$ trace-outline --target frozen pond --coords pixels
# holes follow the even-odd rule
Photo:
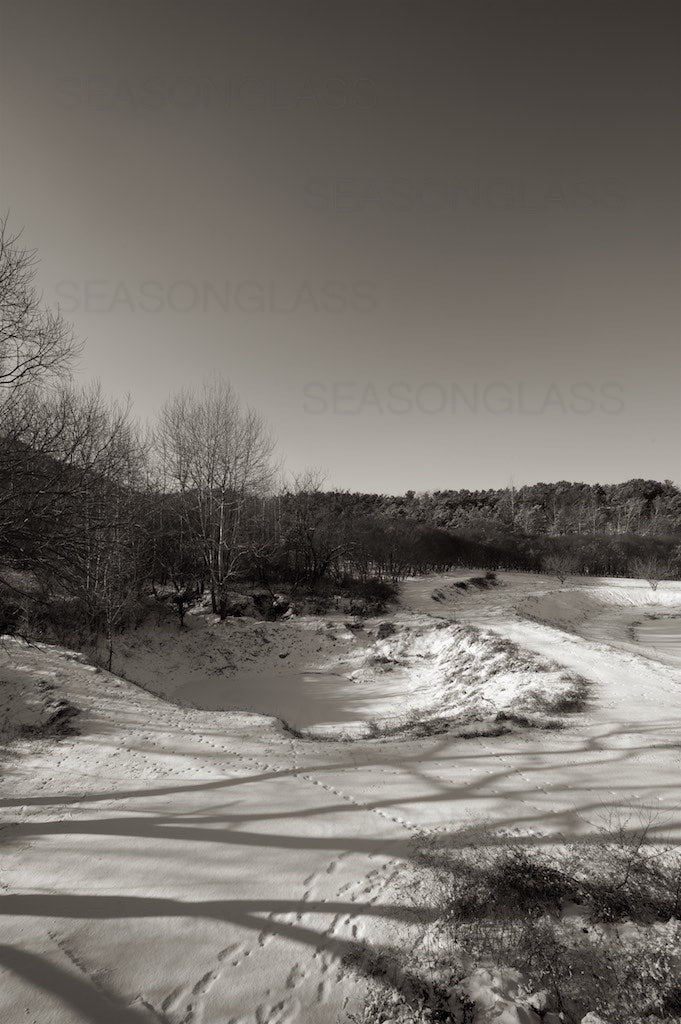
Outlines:
[[[588,639],[600,642],[635,646],[643,648],[650,654],[657,654],[662,658],[681,659],[681,612],[673,611],[649,611],[642,608],[630,608],[613,606],[582,625],[579,629],[580,634]]]
[[[174,698],[203,710],[246,710],[281,718],[294,728],[323,730],[332,727],[356,727],[378,716],[398,715],[408,682],[400,672],[379,675],[373,683],[355,681],[340,673],[302,671],[293,673],[281,672],[276,675],[243,673],[219,680],[207,678],[204,683],[195,681],[175,691]]]
[[[653,615],[649,614],[634,621],[631,625],[634,637],[641,644],[672,655],[681,656],[681,614],[669,614]]]

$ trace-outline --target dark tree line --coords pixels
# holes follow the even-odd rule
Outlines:
[[[402,496],[359,494],[352,496],[355,503],[366,511],[425,522],[443,529],[493,539],[498,536],[514,535],[571,536],[616,536],[630,534],[656,537],[681,536],[681,490],[670,481],[663,482],[641,479],[633,479],[622,483],[604,485],[566,482],[543,483],[485,491],[451,490],[417,494],[411,490]]]
[[[564,483],[530,485],[517,491],[507,489],[476,492],[453,491],[393,496],[370,494],[340,494],[328,496],[356,515],[372,518],[383,523],[407,523],[408,533],[416,527],[426,527],[454,540],[454,564],[468,564],[475,567],[554,572],[550,565],[561,557],[572,574],[645,576],[642,570],[646,561],[665,576],[681,576],[681,491],[670,482],[634,480],[609,486]],[[592,513],[596,501],[601,501],[600,518]],[[527,508],[533,509],[531,522],[524,513]],[[634,502],[638,511],[632,518]],[[591,501],[592,514],[587,516]]]

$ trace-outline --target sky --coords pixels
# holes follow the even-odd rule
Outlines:
[[[96,376],[109,395],[130,395],[141,418],[151,418],[170,393],[219,373],[268,420],[289,471],[320,466],[329,486],[380,492],[494,487],[560,479],[613,482],[634,477],[681,480],[681,345],[679,337],[679,7],[668,0],[553,0],[469,0],[179,3],[172,0],[4,0],[0,5],[0,206],[40,256],[38,280],[46,303],[59,306],[85,344],[75,375],[83,383]]]

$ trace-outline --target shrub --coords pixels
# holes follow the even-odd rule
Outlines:
[[[608,823],[602,842],[544,851],[515,844],[508,847],[497,834],[468,836],[468,844],[442,849],[441,840],[429,839],[416,853],[414,875],[403,881],[403,888],[413,906],[419,909],[430,944],[451,971],[465,973],[491,965],[520,972],[530,992],[541,993],[543,1009],[560,1015],[567,1024],[578,1024],[590,1010],[617,1024],[642,1024],[645,1020],[676,1021],[681,1003],[681,965],[678,953],[680,941],[681,857],[648,844],[649,825],[635,828]],[[432,1018],[425,1009],[395,1020],[422,1022],[440,1020],[437,1001]],[[567,902],[579,907],[579,916],[564,916],[561,911]],[[427,976],[434,966],[422,959],[419,965]],[[462,1005],[458,1019],[469,1020]]]
[[[362,581],[358,581],[353,584],[351,589],[354,596],[364,599],[368,603],[385,608],[389,603],[397,600],[398,590],[396,585],[384,580],[372,579]]]
[[[53,598],[33,603],[27,614],[29,632],[42,638],[70,646],[81,647],[94,636],[105,632],[106,616],[103,606],[92,600],[80,597],[68,598]]]
[[[565,672],[560,675],[560,682],[566,684],[564,688],[554,694],[548,693],[544,695],[537,693],[533,694],[533,701],[536,707],[542,711],[552,713],[566,713],[582,711],[586,707],[591,687],[587,679],[574,673]],[[550,670],[551,666],[546,669]]]
[[[472,585],[482,588],[488,587],[488,581],[486,576],[476,576],[470,578],[468,582]]]
[[[22,606],[4,597],[0,596],[0,634],[6,634],[11,635],[15,634],[24,615],[24,610]]]

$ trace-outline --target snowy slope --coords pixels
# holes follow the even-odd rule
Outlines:
[[[450,737],[342,742],[301,740],[286,734],[275,720],[254,715],[178,707],[118,677],[94,670],[56,649],[32,649],[14,640],[0,651],[0,678],[23,679],[28,693],[39,678],[52,680],[54,699],[67,699],[79,708],[79,735],[19,740],[6,751],[0,801],[2,809],[0,1017],[4,1024],[285,1024],[331,1024],[363,999],[362,984],[341,963],[363,937],[379,935],[390,945],[406,909],[382,894],[410,854],[412,837],[421,829],[439,834],[480,825],[536,844],[594,834],[612,809],[653,808],[658,815],[652,831],[681,841],[681,681],[679,669],[521,617],[515,605],[546,581],[508,577],[499,590],[452,609],[437,605],[437,617],[465,617],[590,678],[596,688],[587,711],[564,732],[523,732],[495,737]],[[405,604],[423,615],[424,584],[405,587]]]

